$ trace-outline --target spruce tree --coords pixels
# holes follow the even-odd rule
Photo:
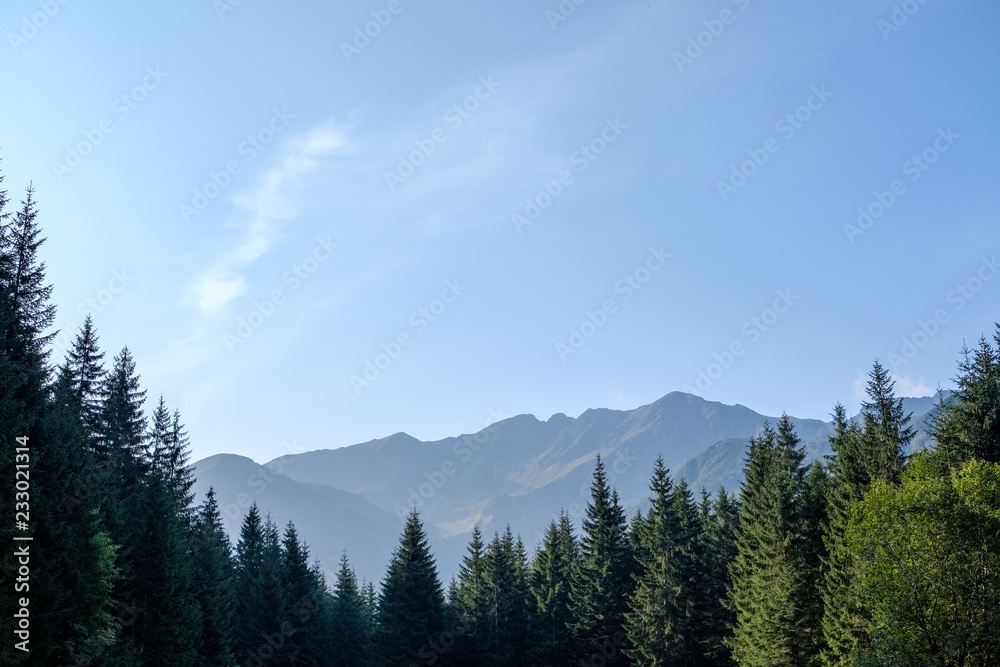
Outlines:
[[[260,647],[266,645],[265,637],[273,632],[275,608],[264,606],[268,602],[273,602],[274,591],[265,591],[272,581],[273,574],[266,571],[268,565],[265,553],[265,540],[264,525],[255,502],[249,509],[242,523],[240,536],[236,548],[236,567],[234,591],[234,603],[236,626],[234,637],[234,651],[237,662],[241,664],[251,664],[264,657],[257,654]]]
[[[595,654],[601,654],[608,646],[621,646],[625,634],[624,627],[629,599],[634,589],[634,582],[631,575],[634,570],[634,558],[626,533],[626,520],[616,492],[609,487],[603,464],[598,455],[591,490],[591,496],[583,521],[583,534],[580,545],[580,559],[572,580],[570,597],[573,616],[571,627],[575,638],[577,658],[588,659]]]
[[[34,660],[47,664],[64,664],[103,660],[114,641],[117,627],[111,593],[118,572],[115,566],[116,548],[103,526],[94,486],[93,466],[88,438],[82,420],[82,408],[74,391],[71,372],[63,365],[53,391],[53,399],[45,419],[44,439],[36,450],[32,474],[32,514],[37,528],[31,547],[33,557],[46,566],[34,569],[30,587],[34,624],[31,652]]]
[[[467,665],[471,667],[482,663],[486,649],[486,628],[488,609],[485,564],[486,551],[480,528],[477,524],[473,530],[471,541],[459,567],[452,604],[453,615],[456,623],[463,631],[457,639],[454,651],[454,661],[456,665]]]
[[[368,622],[366,604],[356,576],[345,551],[342,555],[335,585],[331,612],[332,634],[335,639],[334,648],[329,664],[333,667],[365,667],[369,651],[368,636]]]
[[[509,526],[503,534],[496,534],[487,549],[483,562],[483,569],[486,607],[485,612],[485,623],[481,623],[483,642],[480,655],[480,664],[490,666],[510,665],[525,659],[531,630],[529,623],[528,592],[523,551],[519,553]]]
[[[535,664],[556,666],[569,664],[573,653],[573,642],[569,629],[572,619],[570,604],[570,590],[571,580],[578,556],[578,546],[569,515],[564,510],[557,521],[552,521],[547,530],[540,549],[536,552],[529,581],[535,605],[536,638],[534,656]]]
[[[811,592],[804,559],[805,551],[800,538],[804,455],[787,417],[782,417],[777,434],[767,424],[757,438],[752,439],[741,492],[742,510],[737,537],[737,554],[731,569],[733,584],[729,601],[736,614],[736,627],[731,642],[734,660],[741,666],[765,667],[808,664],[816,645],[805,624],[805,600]]]
[[[415,509],[408,516],[399,546],[394,553],[382,585],[377,609],[377,629],[375,634],[376,664],[385,667],[424,663],[432,658],[439,663],[447,650],[439,644],[445,628],[445,608],[443,591],[425,533],[418,514]]]
[[[702,593],[704,602],[700,617],[695,619],[697,624],[696,635],[704,665],[712,667],[724,667],[732,664],[731,651],[726,642],[736,621],[735,615],[726,603],[727,592],[732,585],[730,567],[736,556],[736,534],[739,523],[739,504],[734,495],[729,495],[722,487],[710,507],[707,493],[703,496],[702,513],[703,534]]]
[[[320,622],[320,611],[323,591],[316,573],[309,568],[307,547],[299,541],[294,524],[290,521],[285,531],[282,543],[280,577],[282,601],[281,608],[285,610],[285,616],[282,621],[282,634],[286,635],[275,663],[279,665],[310,667],[320,665],[323,659],[325,634]]]
[[[963,348],[958,375],[954,379],[957,388],[955,394],[947,404],[943,406],[932,428],[938,449],[953,468],[957,468],[972,458],[1000,464],[1000,324],[997,324],[994,336],[996,348],[985,337],[981,337],[977,348],[973,351]]]
[[[191,547],[193,567],[193,584],[201,613],[201,639],[198,650],[199,664],[209,667],[230,667],[235,664],[232,646],[234,629],[233,614],[234,564],[232,558],[232,547],[224,528],[214,490],[210,488],[202,505],[197,512],[192,528]]]
[[[638,665],[684,664],[690,657],[687,651],[688,629],[682,602],[678,598],[681,592],[680,588],[676,546],[679,538],[679,518],[674,505],[674,489],[672,481],[662,459],[658,457],[650,483],[651,507],[643,522],[640,514],[632,534],[636,536],[636,551],[639,555],[641,568],[635,591],[630,601],[631,610],[627,614],[628,655]]]

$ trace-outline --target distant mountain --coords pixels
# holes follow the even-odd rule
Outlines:
[[[691,487],[696,489],[705,488],[714,493],[722,486],[729,491],[738,491],[743,479],[743,469],[749,442],[749,438],[724,440],[716,443],[683,465],[677,472],[677,476],[686,479]],[[930,431],[934,417],[939,413],[939,400],[950,400],[952,392],[944,391],[942,397],[904,398],[904,410],[913,415],[911,424],[916,432],[906,453],[911,453],[931,446],[933,442]],[[806,454],[806,463],[833,454],[828,441],[833,427],[827,432],[811,438],[805,437],[802,431],[798,431]],[[855,415],[851,420],[860,423],[860,415]]]
[[[628,411],[589,409],[575,419],[559,413],[543,422],[528,414],[503,419],[476,433],[426,443],[403,433],[339,449],[314,451],[281,457],[261,466],[243,457],[222,454],[195,463],[199,495],[214,486],[221,506],[230,513],[229,529],[235,540],[244,511],[254,500],[281,525],[291,518],[329,572],[345,549],[360,576],[379,580],[396,544],[406,511],[413,505],[420,510],[445,580],[455,573],[473,527],[478,523],[487,535],[508,525],[534,548],[549,521],[565,508],[579,524],[589,497],[589,486],[596,456],[600,453],[624,505],[632,511],[648,496],[648,480],[657,457],[694,487],[738,489],[747,439],[759,433],[765,422],[776,423],[777,417],[761,415],[741,405],[726,405],[675,391],[650,404]],[[816,443],[818,456],[832,427],[825,421],[791,418],[798,434],[806,443]]]

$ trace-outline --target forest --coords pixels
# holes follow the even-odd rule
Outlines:
[[[509,665],[845,666],[910,665],[986,666],[1000,664],[1000,327],[959,354],[954,391],[933,425],[934,448],[907,454],[914,431],[887,369],[876,361],[870,371],[860,418],[851,419],[842,405],[834,406],[833,456],[806,465],[804,450],[787,416],[751,440],[742,487],[710,495],[672,477],[661,461],[651,464],[648,503],[629,517],[597,457],[584,521],[577,527],[566,513],[553,518],[541,545],[527,545],[509,529],[488,535],[476,527],[457,577],[442,582],[420,515],[412,510],[382,581],[359,581],[345,553],[329,581],[292,525],[278,526],[254,505],[245,516],[235,545],[226,534],[213,492],[195,504],[188,438],[180,413],[160,398],[147,416],[147,396],[128,347],[107,360],[89,316],[63,359],[51,359],[55,308],[39,250],[44,240],[31,187],[17,206],[0,190],[0,465],[9,479],[0,488],[5,515],[2,532],[2,665],[320,666]],[[15,484],[15,470],[25,470],[25,484]]]

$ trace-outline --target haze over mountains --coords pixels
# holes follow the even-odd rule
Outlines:
[[[332,570],[345,549],[359,576],[378,582],[385,571],[410,506],[417,506],[425,523],[444,580],[456,572],[473,527],[478,523],[487,536],[509,525],[533,549],[550,520],[565,508],[578,525],[587,503],[595,456],[602,455],[611,481],[631,514],[648,496],[648,479],[658,455],[677,477],[684,477],[697,494],[703,486],[713,493],[721,485],[738,490],[748,439],[758,433],[766,421],[774,424],[778,417],[761,415],[741,405],[726,405],[675,391],[650,404],[628,411],[591,408],[575,419],[560,413],[543,422],[528,414],[502,419],[476,433],[425,443],[403,433],[347,447],[284,456],[262,465],[232,453],[213,456],[194,463],[199,500],[210,486],[215,489],[229,531],[235,542],[244,513],[254,501],[281,526],[291,519],[325,569]],[[811,460],[829,453],[830,424],[820,420],[791,418]],[[904,399],[918,432],[913,447],[922,446],[937,398]]]

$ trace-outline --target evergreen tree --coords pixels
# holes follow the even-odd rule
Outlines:
[[[903,452],[913,436],[909,415],[904,412],[902,400],[894,397],[894,384],[888,372],[876,361],[870,374],[867,388],[868,400],[862,404],[862,427],[849,423],[843,406],[837,404],[834,414],[834,433],[830,440],[835,455],[831,463],[831,478],[828,482],[827,518],[824,539],[825,557],[820,588],[823,601],[823,664],[829,667],[849,667],[869,643],[870,613],[861,602],[857,591],[858,565],[846,544],[846,532],[852,506],[863,499],[874,481],[880,480],[892,484],[898,483],[905,458]]]
[[[289,522],[284,534],[281,554],[280,577],[282,601],[281,608],[285,610],[281,633],[285,636],[275,664],[281,665],[309,667],[320,665],[323,658],[325,632],[320,623],[321,616],[320,611],[323,589],[317,574],[309,568],[307,547],[300,542],[293,523]]]
[[[194,516],[192,506],[194,495],[191,490],[194,483],[193,473],[188,464],[190,454],[187,435],[180,421],[180,414],[177,410],[171,415],[161,394],[159,402],[151,417],[147,440],[147,458],[151,467],[162,475],[168,482],[181,516],[189,524]]]
[[[679,518],[674,505],[674,490],[672,481],[662,459],[658,457],[650,484],[652,506],[643,522],[640,514],[631,534],[636,536],[636,551],[639,555],[641,570],[636,589],[630,601],[631,610],[627,615],[628,655],[638,665],[686,664],[690,657],[687,651],[688,629],[682,602],[678,600],[680,589],[676,546],[679,536]]]
[[[96,438],[100,431],[101,402],[100,391],[104,380],[105,372],[102,364],[104,356],[98,346],[99,339],[93,326],[92,319],[88,313],[82,328],[75,339],[73,347],[68,353],[65,364],[70,375],[72,388],[77,402],[81,407],[81,418],[86,436],[90,439]]]
[[[394,553],[382,586],[378,604],[375,644],[377,664],[386,667],[425,663],[430,660],[440,663],[445,650],[439,643],[445,629],[445,611],[443,591],[425,533],[417,512],[413,510],[408,517],[399,546]]]
[[[938,444],[938,449],[953,467],[958,467],[972,458],[1000,464],[1000,323],[994,332],[995,349],[985,337],[981,338],[975,352],[963,348],[958,377],[954,378],[957,388],[955,395],[942,409],[931,430]]]
[[[583,522],[579,564],[572,579],[570,596],[573,619],[571,626],[576,642],[577,657],[586,659],[610,646],[619,646],[623,643],[625,618],[634,585],[631,574],[634,570],[634,558],[626,533],[626,520],[617,495],[608,485],[603,463],[598,455],[591,490],[591,496]]]
[[[362,590],[359,589],[357,578],[345,552],[341,557],[332,604],[332,634],[335,639],[334,650],[329,663],[332,667],[363,667],[367,664],[369,623],[368,612]]]
[[[280,563],[280,549],[276,560],[273,553],[274,534],[266,528],[255,502],[244,518],[236,550],[236,570],[234,592],[234,601],[236,628],[234,644],[236,661],[241,664],[253,664],[257,661],[270,660],[275,652],[266,639],[270,636],[275,643],[280,636],[278,632],[280,613],[280,592],[277,577],[277,559]]]
[[[141,613],[140,617],[127,631],[143,664],[192,666],[198,663],[198,647],[201,642],[201,611],[193,586],[194,576],[188,549],[188,536],[185,524],[177,511],[170,485],[159,473],[153,472],[140,489],[142,501],[133,520],[136,527],[132,548],[129,554],[130,565],[134,575],[130,592]]]
[[[569,629],[572,619],[570,604],[570,588],[572,575],[578,556],[578,546],[569,515],[564,510],[557,521],[552,521],[547,529],[541,548],[536,552],[529,582],[535,605],[536,640],[534,654],[535,664],[559,666],[568,665],[573,654],[573,644]]]
[[[234,567],[231,544],[225,531],[213,488],[210,488],[193,524],[191,544],[194,577],[193,582],[201,613],[201,640],[198,652],[200,665],[207,667],[230,667],[235,664],[232,647],[234,629],[233,616],[233,585]]]
[[[703,540],[703,611],[697,621],[697,635],[704,666],[723,667],[732,664],[731,653],[726,641],[736,621],[735,613],[725,604],[728,589],[732,586],[730,567],[736,556],[736,534],[739,523],[739,504],[734,495],[728,495],[723,487],[719,492],[710,510],[707,493],[703,498],[702,508]]]
[[[816,648],[814,639],[805,625],[804,602],[811,592],[804,561],[805,552],[801,540],[801,496],[804,483],[803,452],[786,415],[781,420],[777,434],[766,424],[761,435],[751,441],[742,492],[742,510],[737,537],[737,555],[731,570],[733,583],[729,601],[736,614],[735,633],[731,640],[734,660],[741,666],[758,666],[807,665]]]
[[[485,623],[481,623],[483,643],[479,664],[499,666],[513,664],[523,660],[526,654],[530,632],[528,609],[528,591],[523,550],[519,553],[509,526],[502,535],[496,534],[487,548],[483,563],[485,598]]]
[[[71,372],[64,366],[60,370],[46,418],[43,445],[35,449],[32,474],[32,513],[36,528],[31,548],[34,558],[46,566],[34,569],[30,586],[34,629],[31,650],[34,660],[47,664],[67,664],[102,660],[113,643],[117,626],[111,594],[117,571],[115,564],[115,547],[103,527],[96,494],[90,493],[94,483],[90,450],[82,421],[82,409],[73,390]]]
[[[486,553],[480,528],[477,524],[473,530],[471,541],[460,565],[451,606],[456,623],[463,631],[457,639],[454,655],[454,664],[473,666],[482,664],[486,650],[486,628],[488,609],[485,564]]]

